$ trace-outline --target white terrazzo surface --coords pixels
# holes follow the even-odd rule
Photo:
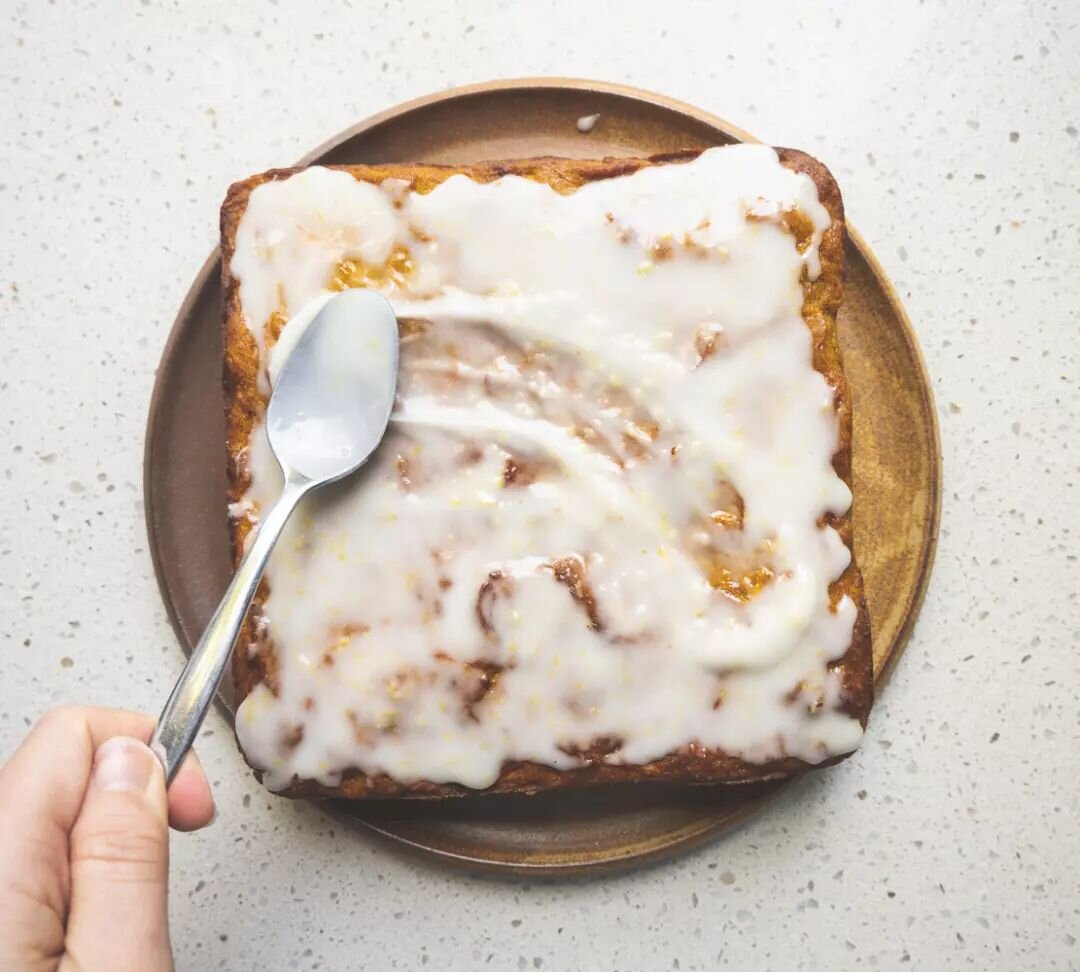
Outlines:
[[[215,713],[199,742],[222,812],[209,832],[175,839],[172,915],[180,969],[813,969],[822,967],[1080,969],[1080,514],[1080,334],[1080,4],[1023,2],[672,3],[586,2],[239,3],[0,1],[0,31],[0,756],[7,754],[43,709],[69,699],[157,710],[181,657],[157,594],[147,550],[140,491],[144,420],[157,359],[180,300],[216,238],[217,206],[230,180],[285,162],[370,112],[435,89],[497,77],[556,74],[625,81],[698,103],[772,143],[805,147],[830,165],[844,189],[849,215],[891,272],[918,330],[938,397],[946,475],[943,527],[934,578],[916,634],[875,713],[863,753],[796,788],[748,826],[700,851],[642,872],[579,883],[502,882],[453,874],[334,827],[315,809],[266,796],[244,770],[226,726]]]

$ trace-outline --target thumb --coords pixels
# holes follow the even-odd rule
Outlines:
[[[71,902],[65,945],[69,963],[77,969],[120,972],[156,972],[173,969],[167,924],[168,814],[163,768],[148,746],[133,738],[120,736],[109,739],[97,751],[83,804],[71,833]]]

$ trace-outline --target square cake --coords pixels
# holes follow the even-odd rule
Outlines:
[[[397,402],[385,442],[361,473],[304,501],[278,544],[234,655],[238,738],[246,758],[270,788],[288,795],[441,797],[479,792],[520,792],[615,781],[745,782],[784,777],[843,758],[860,744],[872,700],[871,632],[851,542],[851,408],[835,330],[842,288],[844,229],[841,195],[826,168],[805,154],[753,144],[648,159],[583,162],[548,158],[457,167],[400,164],[273,170],[232,186],[222,209],[230,521],[236,558],[282,485],[263,427],[267,395],[294,336],[334,291],[372,287],[389,297],[400,321],[401,365]]]

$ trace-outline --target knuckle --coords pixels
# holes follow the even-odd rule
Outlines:
[[[100,878],[149,883],[161,880],[166,868],[168,853],[167,838],[159,827],[135,824],[127,817],[116,816],[89,825],[77,826],[72,838],[71,866],[83,872],[92,872]]]
[[[38,724],[41,728],[71,729],[85,724],[85,711],[83,707],[72,704],[64,704],[49,710],[40,717]]]

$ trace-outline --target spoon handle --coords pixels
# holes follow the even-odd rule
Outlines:
[[[172,782],[203,721],[232,652],[232,648],[271,553],[290,515],[312,484],[309,480],[288,477],[280,497],[259,525],[256,535],[198,643],[194,649],[160,716],[150,744],[164,766],[167,785]]]

